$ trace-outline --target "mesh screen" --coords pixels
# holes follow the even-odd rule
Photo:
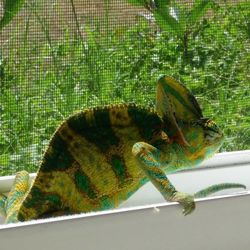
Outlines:
[[[184,83],[196,96],[206,116],[213,118],[224,131],[227,136],[222,151],[250,149],[250,111],[249,50],[250,26],[249,1],[234,0],[217,2],[184,0],[180,1],[120,0],[49,0],[28,0],[11,2],[25,2],[11,19],[0,31],[0,175],[10,174],[22,169],[35,172],[43,152],[57,126],[72,113],[88,107],[113,103],[133,102],[148,106],[154,106],[156,80],[162,74],[170,75]],[[1,0],[0,5],[0,18],[5,15],[6,1]]]

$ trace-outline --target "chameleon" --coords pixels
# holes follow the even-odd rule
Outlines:
[[[0,211],[5,217],[5,223],[11,223],[64,215],[101,211],[114,208],[126,200],[135,192],[146,183],[150,181],[158,190],[166,200],[181,203],[184,215],[190,214],[195,208],[194,197],[203,197],[220,190],[228,188],[245,188],[245,186],[237,183],[225,183],[212,185],[192,195],[178,191],[170,181],[167,175],[181,170],[194,168],[205,159],[212,156],[221,147],[224,137],[223,133],[211,119],[203,117],[201,109],[195,97],[183,84],[171,77],[165,75],[158,78],[156,90],[156,102],[155,109],[134,104],[116,104],[82,110],[72,115],[60,124],[53,135],[42,158],[35,180],[30,185],[29,174],[25,171],[18,172],[13,185],[8,195],[0,194]]]

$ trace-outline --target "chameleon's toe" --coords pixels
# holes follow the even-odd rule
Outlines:
[[[193,212],[195,208],[194,196],[192,195],[187,194],[179,192],[176,192],[173,197],[173,201],[179,202],[183,207],[183,214],[186,215],[187,215]]]

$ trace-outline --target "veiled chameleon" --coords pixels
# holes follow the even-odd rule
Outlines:
[[[53,216],[103,210],[116,207],[123,201],[127,199],[146,182],[151,181],[167,201],[178,201],[183,207],[184,214],[190,213],[195,209],[194,196],[178,192],[168,179],[166,175],[180,170],[193,168],[204,159],[209,157],[219,149],[223,140],[223,134],[213,121],[202,116],[201,110],[194,96],[181,84],[169,76],[164,76],[159,79],[157,86],[156,109],[145,108],[132,104],[113,105],[100,108],[88,109],[71,116],[60,125],[52,137],[45,153],[33,184],[29,187],[29,175],[24,171],[17,174],[14,186],[7,197],[2,195],[0,201],[0,211],[6,215],[6,223],[22,221]],[[205,196],[211,193],[225,188],[238,187],[245,187],[241,184],[226,183],[212,186],[197,193],[196,196]]]

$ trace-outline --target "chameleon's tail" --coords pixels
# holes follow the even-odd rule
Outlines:
[[[246,186],[241,184],[235,183],[223,183],[221,184],[217,184],[210,186],[195,193],[194,196],[196,198],[201,198],[206,197],[211,194],[222,190],[234,188],[241,188],[246,189]]]
[[[5,217],[6,216],[5,203],[6,205],[7,196],[3,195],[5,194],[0,194],[0,215]]]

